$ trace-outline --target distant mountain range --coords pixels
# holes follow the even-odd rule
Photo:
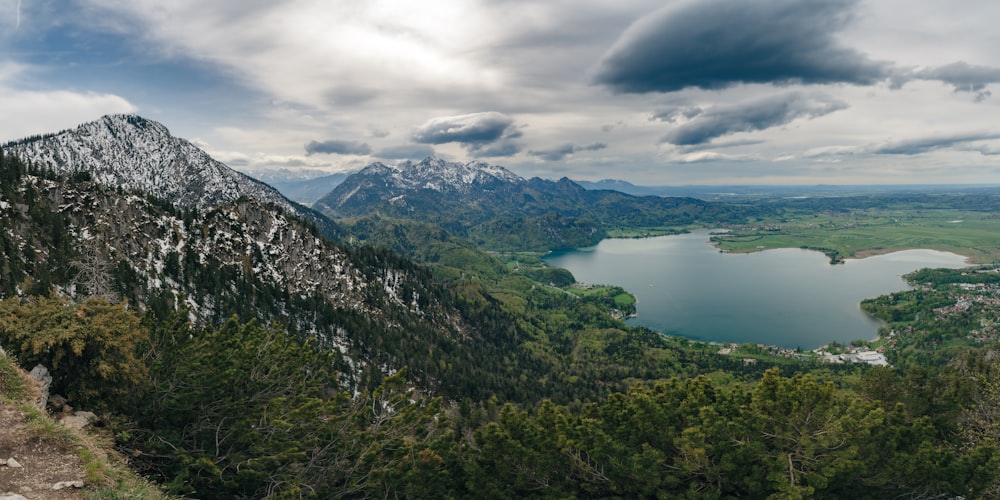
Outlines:
[[[306,179],[281,179],[265,180],[265,182],[276,189],[288,198],[294,201],[308,206],[314,203],[332,190],[349,176],[352,172],[346,172],[342,173],[338,173]]]
[[[419,162],[406,161],[396,166],[375,163],[350,176],[314,204],[313,208],[333,218],[356,217],[376,213],[386,217],[406,218],[437,224],[460,236],[469,238],[478,244],[496,250],[530,249],[539,250],[592,245],[604,238],[610,229],[622,227],[673,227],[705,222],[743,221],[754,208],[710,203],[692,198],[639,197],[612,190],[589,190],[567,178],[554,181],[539,178],[525,179],[500,166],[479,162],[457,163],[434,158],[428,158]]]

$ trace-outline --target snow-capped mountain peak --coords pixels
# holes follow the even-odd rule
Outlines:
[[[488,193],[509,192],[527,184],[525,179],[502,167],[480,161],[452,162],[438,158],[429,157],[419,162],[406,161],[394,166],[378,162],[369,165],[356,174],[349,177],[315,204],[314,209],[335,211],[348,205],[363,206],[375,199],[402,201],[422,191],[422,196],[434,198],[440,195],[429,192],[436,192],[452,200],[465,199],[476,199]]]
[[[466,163],[452,162],[438,158],[429,157],[419,162],[405,161],[396,166],[390,166],[380,163],[375,163],[362,170],[368,175],[386,175],[395,181],[398,187],[410,189],[430,189],[438,191],[465,191],[471,186],[484,186],[494,183],[508,183],[517,184],[525,182],[523,178],[498,165],[493,165],[480,161],[471,161]]]
[[[97,120],[55,134],[25,139],[8,144],[5,148],[30,163],[66,175],[86,172],[97,182],[128,191],[147,193],[170,201],[179,207],[205,209],[236,200],[243,196],[278,205],[288,210],[295,210],[290,202],[276,190],[228,167],[186,140],[172,136],[163,124],[135,115],[107,115]]]

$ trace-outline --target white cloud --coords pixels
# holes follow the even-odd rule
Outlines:
[[[90,3],[137,20],[133,35],[146,40],[148,50],[160,52],[162,56],[189,58],[222,65],[247,83],[282,99],[327,110],[378,100],[412,98],[414,94],[499,89],[503,79],[497,70],[474,59],[476,49],[491,41],[491,22],[474,3],[443,0],[414,3],[378,1],[354,2],[332,2],[321,0],[294,0],[282,3],[185,0],[163,2],[152,0],[90,0]]]
[[[924,167],[954,163],[951,172],[983,174],[968,162],[993,162],[999,141],[959,141],[968,130],[991,134],[996,128],[998,79],[1000,31],[989,29],[1000,4],[983,0],[956,0],[951,3],[905,0],[830,0],[852,18],[832,31],[827,46],[895,67],[910,80],[895,90],[888,85],[797,85],[793,77],[786,82],[790,95],[821,95],[836,107],[798,108],[771,120],[746,118],[746,103],[759,103],[776,92],[772,85],[735,83],[726,89],[621,95],[590,83],[590,72],[632,23],[666,5],[662,0],[462,0],[401,1],[255,0],[73,0],[71,9],[57,9],[62,2],[25,2],[20,32],[14,33],[16,0],[0,0],[10,15],[0,21],[0,50],[42,69],[27,76],[17,64],[0,64],[0,108],[3,112],[2,139],[60,130],[111,112],[144,111],[182,137],[202,137],[223,159],[245,168],[357,168],[371,157],[303,154],[303,144],[326,139],[362,144],[387,157],[433,153],[459,160],[485,155],[526,175],[623,177],[638,183],[671,183],[681,170],[685,181],[808,179],[813,174],[827,183],[840,176],[848,183],[887,178],[887,172],[922,182],[948,181],[943,171]],[[697,144],[668,150],[659,140],[677,129],[690,133],[674,142]],[[100,61],[101,51],[85,52],[82,47],[110,42],[121,50]],[[72,28],[74,47],[47,31]],[[181,78],[197,89],[191,95],[170,85]],[[909,147],[919,154],[875,154],[879,144],[901,153]],[[711,118],[711,126],[691,136],[694,126]],[[955,94],[956,84],[977,92]],[[606,144],[607,149],[583,149],[583,145]],[[412,145],[415,131],[425,146]]]
[[[138,111],[137,107],[122,97],[115,95],[90,92],[78,92],[62,90],[50,91],[22,90],[10,85],[27,70],[24,66],[11,63],[0,63],[0,109],[4,115],[0,123],[0,142],[19,139],[29,135],[49,133],[73,127],[85,122],[91,121],[105,114],[124,113],[132,113]]]

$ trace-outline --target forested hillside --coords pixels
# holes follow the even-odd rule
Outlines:
[[[206,210],[180,209],[169,201],[96,183],[86,172],[66,177],[0,154],[1,292],[0,344],[23,365],[44,364],[54,373],[53,389],[75,406],[99,411],[131,465],[175,493],[196,497],[652,497],[880,497],[989,496],[997,492],[996,429],[988,425],[998,357],[989,344],[947,352],[923,364],[889,368],[819,364],[769,357],[742,358],[718,354],[718,347],[624,325],[614,289],[590,295],[571,292],[572,276],[555,269],[510,267],[470,242],[424,222],[375,216],[341,221],[348,235],[343,242],[327,241],[315,227],[280,208],[243,198]]]

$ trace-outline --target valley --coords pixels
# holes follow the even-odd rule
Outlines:
[[[964,255],[974,263],[985,264],[995,262],[1000,256],[1000,247],[995,236],[1000,228],[1000,220],[996,215],[1000,205],[993,193],[945,196],[939,195],[916,200],[911,196],[889,196],[853,199],[815,200],[808,209],[803,207],[806,203],[788,203],[783,205],[781,214],[759,220],[750,225],[731,227],[729,233],[713,237],[713,242],[722,250],[733,252],[751,252],[775,248],[808,248],[823,251],[833,260],[856,258],[899,250],[920,248],[940,250]]]
[[[275,189],[235,172],[157,123],[132,115],[111,115],[77,128],[7,143],[0,155],[0,346],[25,369],[42,363],[53,373],[52,392],[103,416],[104,435],[132,467],[171,494],[196,497],[641,498],[811,497],[988,496],[1000,490],[999,433],[988,424],[997,412],[994,269],[988,267],[915,271],[906,286],[863,301],[863,309],[886,324],[879,330],[890,366],[829,362],[762,348],[753,333],[722,354],[723,345],[660,333],[627,320],[652,301],[612,279],[586,278],[548,264],[548,252],[608,243],[607,236],[678,233],[716,258],[771,256],[777,247],[815,258],[809,265],[838,269],[807,248],[823,251],[833,261],[901,248],[938,248],[992,263],[1000,245],[991,219],[999,207],[990,193],[930,194],[886,193],[806,198],[759,198],[722,202],[685,197],[637,196],[610,190],[588,190],[569,179],[524,178],[499,165],[438,159],[372,164],[346,178],[310,208],[290,201]],[[767,251],[754,256],[720,255],[696,228],[728,228],[713,241],[727,253]],[[802,274],[780,263],[756,266],[763,284],[781,272]],[[675,284],[682,295],[696,288],[706,274],[680,262],[695,274]],[[626,256],[648,278],[656,268]],[[826,326],[835,321],[808,314],[801,320]],[[817,292],[798,292],[799,298],[826,303]],[[685,307],[677,298],[656,307]],[[766,299],[771,291],[740,292]]]

